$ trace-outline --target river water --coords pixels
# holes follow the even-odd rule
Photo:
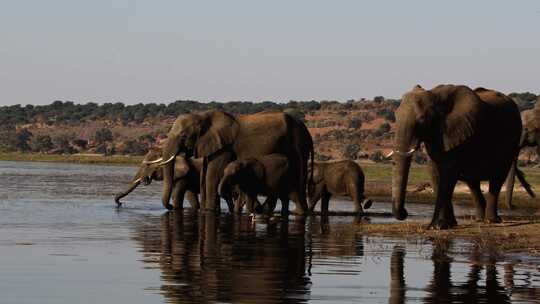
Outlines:
[[[458,239],[432,241],[411,238],[366,236],[356,229],[364,220],[374,223],[394,220],[388,217],[390,204],[376,201],[369,218],[359,219],[349,216],[313,217],[252,223],[247,216],[199,214],[188,209],[182,213],[166,212],[159,203],[160,184],[141,187],[125,199],[124,208],[114,209],[113,195],[126,186],[136,168],[130,167],[15,162],[0,162],[0,303],[308,303],[528,303],[540,300],[540,272],[537,267],[539,259],[522,255],[500,255],[483,248],[489,247]],[[413,219],[431,215],[431,206],[409,204],[408,209]],[[352,202],[338,201],[329,203],[331,210],[352,211]],[[461,207],[455,211],[462,215],[473,213],[469,208]]]

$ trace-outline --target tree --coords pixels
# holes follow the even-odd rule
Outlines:
[[[63,133],[61,133],[52,138],[52,140],[58,150],[57,152],[59,153],[72,154],[78,152],[70,145],[71,141],[75,139],[75,134],[67,132]]]
[[[53,141],[49,135],[39,135],[32,139],[30,146],[31,144],[32,151],[37,152],[46,152],[52,150],[54,147]]]
[[[113,136],[111,131],[109,129],[105,128],[100,128],[102,129],[97,130],[94,137],[95,141],[98,145],[101,144],[108,142],[110,142],[113,140]]]
[[[32,133],[25,128],[23,128],[23,129],[17,132],[16,135],[16,140],[15,145],[16,149],[17,149],[22,152],[27,152],[31,150],[31,148],[29,144],[30,140],[33,135]]]

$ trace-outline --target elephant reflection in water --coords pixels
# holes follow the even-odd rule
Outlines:
[[[309,295],[310,280],[306,275],[305,223],[284,221],[264,231],[255,230],[246,216],[236,217],[224,215],[220,218],[211,213],[196,214],[187,209],[183,213],[175,212],[167,212],[160,218],[151,218],[152,224],[160,229],[149,230],[150,225],[140,226],[134,239],[140,242],[146,263],[156,263],[161,271],[163,283],[161,290],[169,302],[223,302],[256,301],[262,303],[273,303],[282,302],[285,297],[289,303],[304,302]]]
[[[434,243],[432,258],[434,267],[432,280],[426,289],[428,293],[428,297],[425,302],[430,303],[476,303],[480,302],[495,303],[510,303],[510,300],[503,286],[501,286],[498,279],[499,275],[496,266],[496,258],[492,255],[489,256],[487,263],[481,262],[482,254],[481,249],[477,245],[472,249],[470,260],[471,263],[466,282],[462,284],[452,283],[451,276],[451,266],[452,258],[447,255],[452,244],[452,240],[439,240]],[[482,268],[485,268],[485,286],[480,286]]]
[[[540,294],[540,290],[536,288],[531,288],[531,281],[520,289],[514,286],[514,276],[513,264],[509,263],[504,266],[504,287],[499,281],[501,277],[497,269],[497,260],[493,254],[484,259],[480,247],[475,245],[471,252],[469,270],[465,283],[452,283],[451,266],[452,258],[447,254],[452,245],[452,240],[438,240],[433,245],[433,250],[431,258],[433,262],[433,277],[426,288],[427,296],[424,300],[425,303],[476,303],[480,302],[493,303],[511,303],[511,300],[536,300]],[[395,245],[392,251],[390,265],[390,294],[389,303],[406,303],[406,296],[405,261],[404,263],[405,251],[401,245]],[[485,274],[484,279],[481,275],[484,268]],[[479,285],[484,280],[484,286]]]

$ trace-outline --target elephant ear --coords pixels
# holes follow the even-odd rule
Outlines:
[[[221,111],[210,111],[202,114],[203,118],[203,124],[201,127],[201,133],[196,144],[196,157],[207,157],[229,145],[233,144],[237,136],[239,128],[238,122],[236,120],[232,115]]]
[[[175,166],[174,173],[175,179],[184,178],[188,173],[189,169],[189,165],[187,160],[182,156],[177,156],[175,159]]]
[[[444,150],[448,151],[458,146],[472,136],[475,132],[483,103],[474,91],[464,86],[458,86],[447,85],[435,88],[432,92],[438,97],[438,102],[442,104],[446,114],[442,127]]]

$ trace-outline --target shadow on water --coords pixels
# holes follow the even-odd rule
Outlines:
[[[328,218],[309,218],[305,221],[284,221],[268,224],[252,224],[247,216],[233,217],[228,215],[198,214],[186,210],[182,213],[167,212],[160,217],[148,216],[136,226],[133,236],[144,256],[144,263],[161,271],[162,284],[159,290],[168,302],[181,303],[226,302],[287,303],[304,303],[313,301],[330,303],[360,301],[399,303],[415,302],[432,303],[503,303],[536,301],[539,294],[538,271],[522,265],[515,269],[516,262],[488,252],[476,245],[448,239],[419,244],[412,244],[397,240],[369,237],[350,231],[350,223],[330,224]]]

